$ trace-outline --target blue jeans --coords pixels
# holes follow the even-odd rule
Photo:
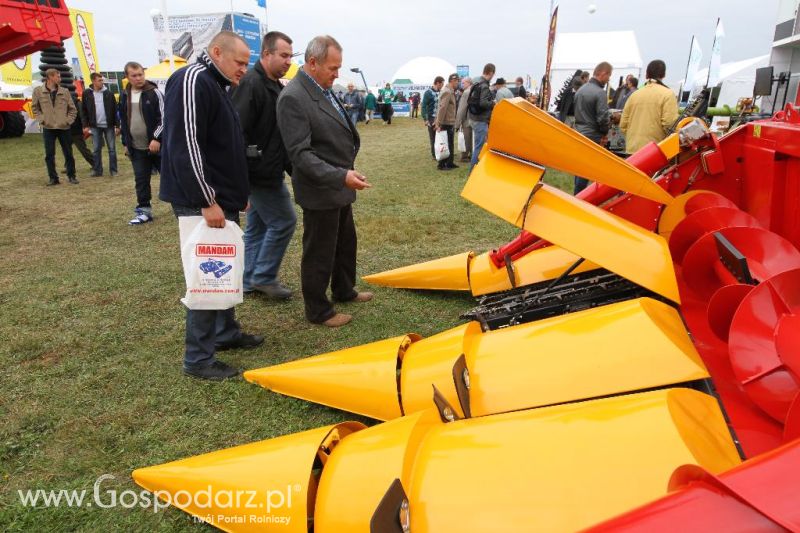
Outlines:
[[[58,140],[64,156],[67,173],[69,178],[76,178],[75,161],[72,150],[72,136],[70,130],[63,130],[43,128],[42,134],[45,148],[45,160],[49,178],[51,182],[59,182],[59,177],[56,170],[55,159],[55,142]]]
[[[473,138],[474,145],[472,153],[471,166],[477,165],[478,157],[484,144],[485,144],[488,134],[488,123],[477,121],[472,122]]]
[[[358,121],[358,118],[360,114],[360,110],[350,110],[349,114],[353,125],[356,125]]]
[[[115,130],[111,127],[100,128],[100,127],[91,128],[93,143],[93,153],[94,163],[93,170],[96,175],[103,175],[102,153],[102,149],[104,141],[108,148],[109,160],[109,169],[112,174],[117,173],[118,169],[117,162],[117,156],[115,146]]]
[[[191,310],[187,308],[186,317],[184,368],[191,369],[206,368],[215,362],[216,344],[234,342],[242,335],[239,323],[235,319],[234,307],[224,310]],[[201,208],[190,208],[174,205],[172,206],[175,217],[188,216],[202,216]],[[229,220],[239,223],[239,213],[225,211],[225,217]]]
[[[272,284],[276,282],[281,263],[296,226],[296,216],[286,184],[282,181],[279,187],[253,187],[250,196],[250,209],[247,214],[247,221],[244,236],[245,252],[244,291],[250,291],[255,286]]]

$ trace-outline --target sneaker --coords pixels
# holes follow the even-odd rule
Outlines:
[[[337,328],[345,325],[352,321],[352,316],[347,314],[341,313],[337,313],[327,320],[321,323],[323,325],[332,328]]]
[[[142,208],[136,208],[135,210],[136,216],[127,223],[130,225],[141,225],[153,221],[153,217],[150,211]]]
[[[45,185],[50,186],[60,185],[60,181],[58,180],[49,180],[49,182]]]
[[[293,294],[292,290],[278,282],[264,285],[253,285],[252,289],[261,293],[272,299],[281,300],[287,300],[291,298]]]
[[[265,339],[263,336],[244,333],[243,332],[237,340],[224,343],[219,343],[215,345],[216,351],[223,351],[235,349],[250,349],[255,348],[263,344]]]
[[[69,177],[68,180],[70,184],[79,184],[79,181],[74,177]]]
[[[188,376],[199,379],[204,379],[214,381],[220,381],[236,377],[240,374],[239,370],[221,361],[215,361],[209,366],[201,368],[188,368],[184,367],[183,373]]]

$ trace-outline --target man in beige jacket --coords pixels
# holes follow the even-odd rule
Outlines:
[[[678,118],[678,109],[676,96],[662,81],[666,74],[666,67],[663,60],[653,60],[648,65],[646,71],[647,81],[646,85],[629,96],[625,104],[619,127],[626,136],[626,152],[631,155],[650,142],[659,142],[665,138],[669,129]]]
[[[47,69],[45,84],[35,89],[32,96],[31,108],[35,119],[41,124],[45,150],[45,160],[49,177],[49,185],[58,185],[59,181],[55,163],[55,143],[57,138],[61,147],[65,160],[69,183],[77,184],[75,165],[72,149],[72,138],[70,130],[72,124],[76,119],[78,112],[76,107],[68,90],[60,85],[60,72],[55,69]]]
[[[454,162],[454,128],[456,121],[456,104],[455,91],[459,83],[459,79],[458,75],[454,73],[448,77],[448,82],[443,88],[439,97],[438,108],[434,122],[434,127],[437,132],[443,131],[447,131],[448,144],[450,155],[446,158],[438,162],[438,170],[450,170],[459,167]]]

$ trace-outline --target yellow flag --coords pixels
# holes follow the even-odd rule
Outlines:
[[[7,84],[13,85],[30,86],[32,83],[31,55],[3,64],[0,68],[0,80]]]
[[[69,9],[69,15],[72,26],[74,43],[77,53],[83,79],[87,85],[90,81],[90,77],[91,73],[100,71],[94,34],[93,21],[93,13],[73,9]]]

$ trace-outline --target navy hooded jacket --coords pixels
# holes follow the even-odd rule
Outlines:
[[[166,85],[164,109],[160,199],[179,206],[194,208],[208,207],[216,203],[225,211],[240,211],[246,207],[249,194],[248,171],[244,141],[238,116],[232,104],[228,91],[231,83],[213,63],[205,51],[195,63],[172,74]]]

